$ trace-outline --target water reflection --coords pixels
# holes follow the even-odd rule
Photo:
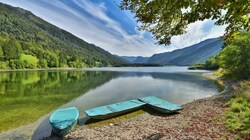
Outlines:
[[[31,72],[4,72],[0,73],[0,112],[1,116],[0,123],[0,132],[4,130],[9,129],[23,125],[29,123],[38,119],[43,115],[48,113],[60,106],[85,93],[91,89],[93,89],[101,85],[110,80],[118,74],[111,72],[102,72],[98,71],[94,72],[84,71],[33,71]]]
[[[178,73],[174,72],[176,68],[172,67],[169,70],[165,67],[161,68],[118,68],[118,70],[113,68],[103,70],[91,69],[91,71],[47,71],[13,72],[0,72],[0,114],[2,114],[0,121],[1,126],[0,131],[4,128],[11,129],[12,126],[8,124],[8,122],[13,123],[12,120],[15,120],[16,127],[29,123],[59,107],[75,106],[79,109],[81,118],[85,117],[83,111],[94,107],[137,98],[139,97],[153,95],[179,104],[183,104],[197,99],[206,97],[217,93],[217,89],[214,82],[201,77],[199,73],[191,73],[184,68],[178,68]],[[32,138],[35,139],[49,136],[50,132],[50,127],[47,117],[37,129]]]
[[[84,94],[73,102],[66,105],[70,107],[72,103],[83,110],[95,107],[122,101],[133,99],[140,97],[153,95],[161,98],[166,99],[175,103],[182,104],[198,99],[210,96],[217,93],[217,88],[213,81],[208,80],[202,77],[198,74],[186,73],[151,73],[130,72],[120,73],[119,77],[113,79],[101,86]]]

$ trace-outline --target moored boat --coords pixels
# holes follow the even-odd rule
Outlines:
[[[126,101],[117,103],[104,106],[98,107],[88,110],[85,111],[85,112],[90,118],[97,119],[105,119],[110,118],[124,114],[135,110],[141,107],[142,106],[146,104],[138,100],[128,100],[130,101]]]
[[[175,112],[184,108],[180,105],[175,104],[165,100],[159,98],[154,96],[148,96],[146,97],[138,98],[138,100],[145,103],[150,107],[159,111],[163,113],[168,113]]]
[[[75,107],[70,107],[68,108],[57,109],[54,113],[53,111],[52,115],[51,115],[49,120],[52,127],[52,132],[59,136],[63,136],[62,137],[68,134],[74,127],[77,123],[77,121],[79,114],[78,109]]]

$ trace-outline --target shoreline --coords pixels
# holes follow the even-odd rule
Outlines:
[[[179,114],[171,115],[166,115],[158,114],[154,112],[146,112],[142,114],[135,117],[130,118],[123,121],[112,124],[99,126],[98,127],[90,128],[86,125],[77,127],[70,133],[65,137],[68,139],[106,139],[116,138],[117,139],[151,139],[158,138],[169,139],[174,138],[171,136],[175,136],[179,139],[192,138],[190,139],[199,138],[208,138],[206,137],[190,137],[194,135],[193,133],[185,133],[185,137],[179,134],[183,131],[179,128],[183,129],[187,127],[189,123],[193,121],[192,118],[196,118],[195,114],[200,115],[198,114],[202,112],[208,110],[212,111],[214,115],[218,114],[223,116],[223,112],[225,112],[225,101],[232,97],[233,94],[229,94],[228,98],[225,94],[233,92],[230,88],[230,81],[226,80],[219,79],[211,73],[204,73],[201,75],[211,80],[215,80],[226,85],[223,91],[219,93],[209,97],[201,99],[195,100],[184,105],[184,110],[179,111]],[[38,120],[36,122],[0,133],[0,138],[8,139],[17,138],[22,138],[27,139],[31,138],[39,125],[49,114],[43,116]],[[225,131],[229,137],[224,137],[230,139],[234,135],[228,132],[223,127],[223,131]],[[221,101],[214,106],[210,102],[217,102],[216,99],[222,99],[222,104]],[[206,112],[206,113],[201,115],[206,116],[206,114],[210,114],[210,112]],[[200,129],[202,129],[202,125],[199,125]],[[193,112],[190,114],[189,109]],[[218,133],[222,128],[218,129]],[[207,109],[202,109],[203,106]],[[197,117],[200,119],[204,117]],[[210,104],[211,108],[207,105]],[[158,123],[160,123],[166,124],[164,125]],[[141,135],[137,135],[138,132]],[[185,119],[188,118],[188,120]]]
[[[56,70],[60,70],[58,71],[62,70],[60,71],[67,70],[80,70],[84,68],[40,68],[38,69],[5,69],[7,70],[3,69],[0,69],[0,72],[20,72],[24,71],[22,72],[31,71],[41,71]]]
[[[34,133],[37,129],[38,126],[47,118],[48,118],[50,113],[47,114],[41,117],[36,121],[30,124],[24,125],[16,128],[1,132],[0,135],[0,139],[18,139],[22,140],[27,139],[32,139]]]
[[[209,79],[217,81],[224,84],[224,90],[217,94],[206,98],[196,100],[189,103],[183,105],[184,109],[180,111],[176,114],[170,115],[166,114],[166,115],[159,114],[155,112],[146,112],[136,117],[128,119],[124,121],[108,125],[100,126],[92,128],[88,128],[88,126],[80,126],[76,128],[70,133],[65,137],[68,139],[121,139],[235,139],[236,135],[228,131],[223,124],[225,115],[226,107],[225,103],[233,97],[234,95],[233,89],[231,87],[233,83],[232,81],[218,78],[210,73],[205,73],[201,75]]]
[[[117,66],[107,67],[109,66],[105,67],[84,67],[80,68],[70,67],[66,67],[50,68],[44,68],[28,69],[0,69],[0,73],[3,72],[20,72],[25,71],[23,72],[28,71],[44,71],[55,70],[62,71],[67,70],[65,71],[70,70],[80,70],[92,68],[113,68],[128,67],[136,67],[132,65],[127,65],[129,66]],[[141,67],[147,67],[145,68],[150,67],[167,67],[165,66],[157,66],[151,65],[153,66],[138,66]],[[177,66],[180,67],[189,67],[187,66]],[[172,66],[171,64],[170,66]],[[175,66],[174,64],[173,66]]]

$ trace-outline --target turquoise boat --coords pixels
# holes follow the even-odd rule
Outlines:
[[[154,96],[148,96],[146,97],[138,98],[138,100],[143,102],[147,104],[150,107],[159,111],[163,113],[168,113],[175,112],[184,108],[181,106],[170,102],[159,98]]]
[[[95,119],[105,119],[110,118],[124,114],[135,110],[141,107],[142,106],[146,104],[138,100],[128,100],[130,101],[126,101],[113,104],[108,105],[95,108],[88,110],[85,111],[85,112],[90,118]]]
[[[55,133],[56,135],[64,137],[66,135],[72,130],[77,123],[77,121],[79,114],[78,109],[75,107],[70,107],[68,108],[58,109],[51,115],[49,120],[52,127],[52,133]]]

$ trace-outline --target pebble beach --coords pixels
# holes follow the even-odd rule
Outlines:
[[[235,135],[227,130],[224,125],[224,120],[226,109],[225,103],[234,95],[230,85],[233,83],[229,81],[224,81],[226,85],[224,91],[214,96],[194,101],[190,103],[183,105],[184,109],[175,114],[167,114],[165,115],[154,112],[147,112],[136,117],[128,119],[124,121],[112,124],[97,127],[93,128],[88,128],[88,126],[82,126],[78,127],[66,136],[67,139],[73,139],[88,140],[90,139],[99,140],[122,139],[120,140],[134,139],[138,140],[143,139],[147,140],[170,139],[231,139],[235,139]],[[204,74],[208,78],[213,79],[217,78],[209,74]]]

